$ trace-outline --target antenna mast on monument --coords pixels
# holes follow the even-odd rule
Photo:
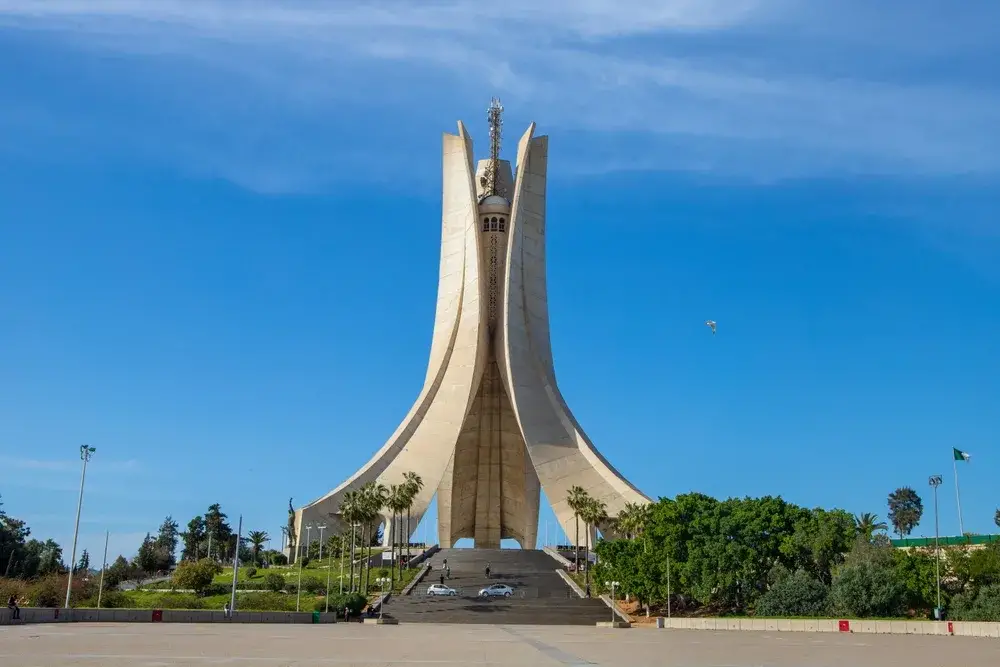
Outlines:
[[[498,184],[498,178],[503,119],[502,116],[504,109],[499,99],[494,96],[488,108],[488,121],[490,129],[490,156],[482,182],[484,189],[483,196],[499,195],[503,196],[505,193],[499,191]]]

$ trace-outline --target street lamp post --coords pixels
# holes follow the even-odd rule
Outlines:
[[[605,587],[610,587],[611,591],[612,602],[611,609],[611,620],[613,624],[616,618],[615,609],[615,591],[620,582],[614,581],[605,582]]]
[[[75,562],[79,525],[81,513],[87,464],[96,450],[96,448],[86,445],[80,445],[80,457],[83,462],[80,489],[75,523],[73,543],[69,571],[65,601],[65,608],[69,609],[73,571]]]
[[[341,552],[340,563],[339,581],[340,593],[343,596],[344,588],[343,582],[344,572],[344,561],[346,541],[344,538],[343,532],[341,530],[339,547]]]
[[[106,567],[106,563],[109,537],[109,531],[106,531],[106,540],[102,565],[97,604],[97,608],[100,609],[103,590],[103,585]]]
[[[315,527],[319,530],[319,547],[318,560],[320,563],[322,559],[323,539],[323,531],[327,528],[327,524],[323,523],[324,524],[319,524]]]
[[[381,597],[380,598],[379,613],[379,617],[381,620],[385,601],[384,587],[386,583],[390,583],[391,579],[387,577],[380,577],[375,580],[380,586]]]
[[[937,491],[943,480],[942,475],[933,475],[929,477],[929,485],[933,488],[934,498],[935,522],[935,551],[936,573],[936,598],[937,602],[935,610],[935,619],[941,620],[941,588],[940,565],[939,531],[938,508],[938,495]]]
[[[297,596],[296,603],[296,612],[300,611],[301,584],[302,572],[302,567],[304,558],[301,552],[300,545],[297,543],[294,547],[296,551],[296,557],[299,563],[298,574]],[[308,523],[304,526],[307,534],[306,545],[306,553],[307,555],[310,542],[310,535],[312,527],[312,523]]]

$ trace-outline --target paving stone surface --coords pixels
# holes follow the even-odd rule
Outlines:
[[[955,637],[732,632],[637,629],[620,630],[561,626],[405,624],[394,626],[374,626],[355,623],[324,626],[211,624],[73,624],[0,627],[0,665],[22,667],[160,667],[226,665],[242,667],[310,667],[324,665],[371,667],[456,665],[510,667],[759,667],[934,667],[958,665],[965,667],[997,667],[1000,663],[1000,640]]]

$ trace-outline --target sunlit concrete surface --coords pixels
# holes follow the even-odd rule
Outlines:
[[[324,626],[206,624],[77,624],[0,627],[0,665],[22,667],[155,667],[223,665],[292,667],[322,665],[385,667],[411,665],[491,665],[499,667],[569,666],[640,667],[747,667],[765,665],[772,667],[935,667],[958,665],[965,667],[997,667],[1000,663],[1000,640],[955,637],[728,632],[639,629],[620,630],[574,627],[435,625],[372,626],[353,623]]]

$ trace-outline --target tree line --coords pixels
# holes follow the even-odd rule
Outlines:
[[[930,616],[938,601],[934,549],[894,549],[886,535],[887,525],[871,512],[855,516],[843,510],[810,509],[791,504],[778,497],[717,499],[694,492],[646,505],[630,505],[602,525],[612,539],[600,540],[595,549],[598,556],[594,578],[602,590],[608,581],[619,581],[618,591],[648,607],[663,611],[669,603],[671,613],[755,614],[773,616],[847,615],[857,617]],[[941,604],[952,618],[1000,620],[1000,541],[977,550],[949,549],[941,558]],[[919,520],[922,508],[914,491],[903,488],[889,494],[889,522],[900,536],[908,535]]]

